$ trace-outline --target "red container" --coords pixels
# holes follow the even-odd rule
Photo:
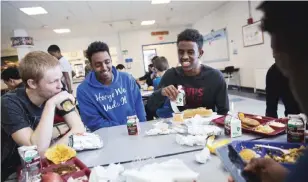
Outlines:
[[[283,118],[279,119],[269,117],[261,116],[250,114],[242,113],[246,116],[245,117],[254,119],[259,121],[261,125],[265,125],[267,123],[271,121],[274,121],[282,123],[286,125],[288,120],[286,119],[288,118],[282,119]],[[242,132],[243,131],[247,133],[251,133],[266,136],[273,136],[281,134],[285,132],[286,128],[273,128],[275,131],[271,133],[264,133],[257,131],[256,131],[252,129],[242,128]],[[224,126],[224,120],[226,116],[223,116],[216,119],[212,120],[212,122],[218,125]],[[262,117],[262,119],[258,118],[256,117]]]
[[[74,179],[84,176],[87,176],[88,180],[89,179],[91,171],[86,165],[81,162],[78,158],[75,157],[69,160],[64,163],[56,165],[46,159],[42,159],[42,167],[41,172],[42,174],[48,172],[53,172],[53,169],[58,167],[62,165],[71,165],[75,164],[80,170],[75,172],[69,173],[62,175],[61,176],[61,177],[64,181],[65,182],[71,177]],[[18,178],[19,179],[21,174],[21,170],[20,166],[17,170]],[[85,182],[89,182],[87,181],[82,181]]]
[[[46,159],[42,160],[42,165],[43,167],[41,171],[42,174],[48,172],[53,172],[53,169],[57,168],[62,165],[73,165],[77,166],[80,170],[75,172],[68,173],[60,176],[65,181],[66,181],[71,177],[75,179],[76,178],[83,176],[87,176],[88,180],[91,172],[89,168],[87,168],[87,166],[81,162],[78,158],[75,157],[73,158],[69,160],[64,163],[56,165]],[[85,182],[87,182],[86,180]]]

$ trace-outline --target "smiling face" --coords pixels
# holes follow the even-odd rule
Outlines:
[[[178,46],[178,50],[179,62],[181,65],[185,73],[195,72],[198,68],[200,64],[198,58],[202,56],[203,52],[203,50],[198,48],[198,46],[196,42],[190,41],[180,41],[177,46]]]
[[[104,84],[110,84],[112,81],[112,61],[110,56],[107,51],[101,51],[103,52],[98,52],[93,54],[91,58],[91,65],[93,69],[95,72],[97,79],[103,83]]]

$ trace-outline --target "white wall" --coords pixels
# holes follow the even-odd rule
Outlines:
[[[274,62],[270,45],[270,38],[268,34],[264,33],[264,44],[248,47],[243,47],[242,32],[242,26],[247,24],[247,20],[249,15],[248,10],[248,3],[243,1],[244,2],[229,2],[224,5],[209,15],[200,20],[193,25],[193,28],[197,29],[204,35],[208,34],[212,29],[217,30],[226,27],[228,32],[228,38],[229,50],[230,61],[211,63],[207,64],[215,68],[223,68],[232,65],[240,68],[241,80],[242,86],[251,87],[255,87],[255,77],[254,73],[255,69],[268,69]],[[255,22],[261,19],[262,13],[255,10],[259,3],[259,2],[252,1],[251,3],[252,15]],[[235,46],[238,50],[238,54],[234,56],[232,51]],[[233,45],[231,42],[232,39],[235,43]],[[206,55],[206,49],[205,52]]]
[[[94,41],[103,41],[107,43],[111,47],[117,48],[116,49],[118,59],[117,63],[121,63],[124,64],[125,57],[133,58],[132,68],[130,71],[136,78],[144,75],[144,71],[142,49],[142,45],[153,44],[164,42],[172,42],[176,41],[177,35],[187,27],[178,27],[176,28],[169,28],[153,29],[132,31],[126,32],[114,33],[102,36],[96,37],[90,35],[87,37],[81,37],[72,39],[68,39],[50,40],[47,37],[46,40],[40,41],[35,41],[35,46],[32,50],[39,50],[46,51],[50,44],[56,44],[60,47],[62,52],[71,52],[75,51],[86,50],[89,44]],[[162,30],[169,30],[169,35],[164,36],[164,40],[159,40],[157,36],[151,36],[151,31],[159,31]],[[122,57],[122,50],[128,50],[128,55]]]

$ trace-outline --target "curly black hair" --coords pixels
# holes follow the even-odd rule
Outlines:
[[[194,29],[187,29],[185,30],[178,35],[177,40],[177,44],[181,41],[191,41],[197,43],[199,49],[200,47],[200,50],[203,46],[203,37],[199,32],[198,30]]]
[[[11,79],[16,80],[21,79],[19,72],[17,67],[10,67],[2,71],[1,75],[1,79],[5,81],[9,81]]]
[[[50,45],[47,50],[49,52],[61,52],[61,50],[60,50],[59,46],[55,45]]]
[[[264,15],[262,19],[262,24],[261,28],[266,31],[272,34],[278,35],[283,38],[286,45],[291,49],[299,51],[300,48],[302,51],[307,50],[307,42],[302,40],[308,40],[307,31],[308,33],[308,23],[307,19],[308,15],[308,2],[302,1],[264,1],[256,9],[263,11]]]
[[[105,43],[100,41],[96,41],[92,43],[88,46],[88,48],[86,52],[86,56],[89,60],[91,63],[91,59],[92,55],[98,52],[104,52],[106,51],[110,56],[110,53],[108,45]]]

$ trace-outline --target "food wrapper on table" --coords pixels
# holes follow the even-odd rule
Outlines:
[[[185,136],[178,134],[176,136],[176,142],[181,145],[193,146],[197,145],[200,146],[204,146],[206,143],[207,136],[197,135],[196,136],[190,135]]]
[[[77,134],[71,135],[69,141],[69,145],[77,151],[88,150],[102,148],[103,146],[103,142],[99,135],[92,133],[84,133],[80,134]]]
[[[213,135],[218,136],[216,135],[221,135],[223,134],[223,130],[220,128],[214,125],[189,125],[187,126],[188,130],[188,134],[193,135],[200,135],[209,136]]]
[[[171,129],[169,129],[169,125],[166,123],[162,122],[158,122],[154,124],[153,123],[154,128],[149,130],[144,133],[149,136],[160,135],[165,135],[173,133],[174,133],[176,132]]]
[[[124,171],[124,167],[122,165],[118,164],[110,164],[109,166],[105,168],[101,166],[94,167],[91,172],[89,182],[107,182],[109,181],[116,182],[120,181],[120,174]]]
[[[207,162],[210,158],[210,152],[208,148],[206,146],[202,151],[198,152],[195,156],[195,160],[200,163],[203,164]]]
[[[125,170],[122,174],[125,178],[126,182],[145,182],[143,181],[152,182],[170,182],[179,181],[192,182],[196,181],[199,175],[199,174],[193,171],[188,167],[184,164],[184,162],[178,159],[173,159],[160,163],[158,163],[148,164],[144,166],[139,170],[137,169],[133,169]]]

